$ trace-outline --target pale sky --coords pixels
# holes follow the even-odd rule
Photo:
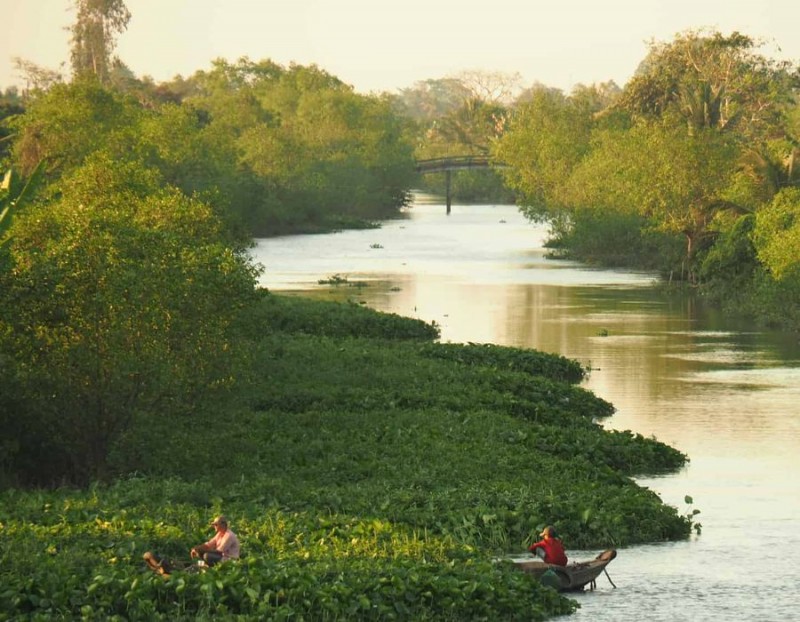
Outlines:
[[[465,71],[520,73],[525,87],[537,82],[569,92],[575,84],[590,84],[612,80],[623,87],[647,53],[649,41],[667,42],[688,29],[715,29],[727,35],[736,30],[767,43],[760,51],[768,57],[800,63],[800,0],[125,0],[132,16],[127,30],[118,37],[116,54],[140,77],[148,75],[158,82],[208,69],[214,57],[234,61],[245,55],[254,61],[268,59],[285,66],[292,62],[304,65],[315,64],[362,92],[395,92],[422,80],[443,78]],[[11,59],[17,56],[37,64],[69,74],[69,33],[64,29],[74,21],[71,0],[0,0],[0,88],[22,84]]]

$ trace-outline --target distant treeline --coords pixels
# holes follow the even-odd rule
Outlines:
[[[91,76],[69,83],[59,83],[24,99],[25,113],[8,121],[14,133],[9,155],[12,167],[26,177],[43,161],[47,180],[53,181],[81,166],[89,156],[102,152],[115,162],[135,162],[159,175],[161,182],[177,188],[187,195],[201,197],[230,225],[249,235],[263,236],[292,231],[304,231],[394,215],[406,202],[414,174],[412,147],[402,138],[403,122],[381,98],[358,95],[337,79],[314,67],[284,68],[268,61],[257,63],[242,60],[232,65],[218,60],[212,69],[166,87],[134,81],[126,88],[102,84]]]
[[[79,13],[73,33],[72,81],[22,62],[31,86],[22,93],[8,88],[0,101],[0,163],[6,171],[0,191],[0,405],[0,423],[8,433],[0,442],[2,459],[24,471],[45,457],[76,482],[101,473],[111,447],[138,412],[191,410],[213,393],[245,381],[253,343],[242,335],[243,312],[252,307],[257,272],[244,248],[252,237],[359,225],[397,214],[420,179],[414,174],[414,158],[471,153],[492,155],[507,166],[479,177],[458,175],[475,199],[513,192],[527,217],[551,223],[554,252],[600,263],[652,268],[754,317],[800,331],[800,205],[798,68],[760,56],[747,36],[689,33],[654,47],[624,89],[611,84],[577,88],[569,95],[538,85],[512,96],[513,79],[499,74],[476,74],[419,84],[396,95],[362,95],[317,67],[281,66],[269,61],[216,61],[210,70],[161,84],[135,77],[119,59],[111,60],[106,31],[95,33],[97,15]],[[103,2],[112,32],[127,23],[123,2]]]
[[[26,91],[5,90],[0,108],[0,272],[0,403],[1,611],[15,618],[249,619],[543,619],[574,610],[575,604],[494,557],[525,548],[545,524],[553,523],[575,548],[683,539],[699,524],[635,484],[631,476],[675,471],[688,457],[652,438],[605,430],[599,423],[614,407],[576,385],[585,372],[575,361],[497,346],[437,344],[438,327],[361,308],[283,298],[257,288],[258,271],[247,251],[251,237],[352,226],[397,214],[415,185],[414,158],[492,152],[509,165],[503,175],[529,216],[553,222],[559,240],[584,253],[579,241],[589,222],[607,249],[653,237],[654,261],[667,264],[676,232],[658,221],[661,205],[718,209],[689,249],[684,274],[703,283],[700,259],[719,249],[714,276],[780,284],[798,282],[793,264],[782,251],[791,247],[797,201],[790,188],[794,169],[784,167],[772,194],[758,195],[741,165],[728,177],[713,166],[743,157],[749,119],[765,117],[772,101],[794,111],[779,69],[766,64],[772,98],[731,117],[735,89],[708,91],[727,119],[710,127],[680,121],[685,105],[668,98],[654,107],[631,95],[589,87],[568,97],[540,87],[511,102],[501,79],[489,90],[480,79],[441,109],[425,83],[397,97],[362,95],[317,67],[280,66],[270,61],[216,61],[210,70],[161,84],[135,76],[112,54],[114,35],[124,30],[130,15],[122,0],[75,0],[70,79],[21,61],[28,78]],[[175,556],[205,535],[208,515],[230,512],[245,545],[245,559],[206,573],[170,579],[142,574],[141,555],[153,546]],[[781,136],[763,135],[770,164],[782,163],[790,143],[788,121]],[[475,196],[508,191],[495,171],[473,181]],[[738,59],[747,41],[699,41]],[[718,202],[737,200],[752,210],[735,220]],[[650,183],[647,161],[661,165],[654,172],[685,171]],[[641,83],[641,95],[664,93],[657,83]],[[687,189],[694,172],[710,178]],[[738,86],[759,90],[755,76]]]
[[[660,269],[671,282],[680,280],[738,311],[800,331],[800,74],[793,64],[777,62],[756,53],[753,40],[743,35],[698,34],[690,32],[667,44],[654,45],[633,79],[618,93],[595,88],[578,89],[569,96],[542,89],[510,113],[506,129],[496,142],[493,154],[509,166],[503,170],[509,185],[520,193],[525,214],[552,223],[554,234],[552,245],[566,255],[601,263]]]

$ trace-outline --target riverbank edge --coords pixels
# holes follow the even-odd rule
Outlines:
[[[453,619],[478,619],[477,612],[509,619],[540,619],[572,611],[571,602],[532,584],[527,576],[505,565],[486,565],[490,555],[521,550],[546,522],[555,522],[572,548],[595,543],[579,539],[579,530],[621,535],[635,523],[669,521],[677,531],[665,539],[686,537],[690,524],[630,480],[631,466],[598,466],[570,488],[558,474],[569,467],[582,474],[590,462],[571,457],[578,450],[607,452],[607,457],[660,447],[655,442],[597,430],[591,420],[609,406],[563,379],[564,369],[574,375],[574,365],[561,357],[490,345],[437,348],[434,325],[358,307],[266,293],[252,325],[260,340],[259,377],[247,394],[189,417],[146,422],[127,439],[128,460],[140,452],[138,474],[128,471],[109,486],[95,485],[83,490],[2,492],[0,536],[4,542],[2,605],[5,611],[91,615],[126,615],[130,620],[239,611],[239,616],[303,612],[318,620],[319,606],[339,615],[351,613],[386,612],[412,595],[422,603],[397,619]],[[230,515],[248,551],[247,563],[213,574],[214,587],[206,575],[166,581],[142,572],[141,553],[152,548],[177,557],[206,536],[208,516],[222,511]],[[538,450],[541,431],[561,430],[563,446],[548,457]],[[586,511],[585,500],[617,490],[619,501]],[[222,420],[228,429],[210,436],[198,432]],[[393,388],[377,369],[403,381]],[[240,448],[234,453],[214,451],[218,444]],[[560,487],[559,495],[541,493],[552,485]],[[518,481],[502,481],[506,478],[525,468]],[[402,577],[403,593],[398,593],[393,577]],[[572,399],[569,409],[558,405],[564,396]]]

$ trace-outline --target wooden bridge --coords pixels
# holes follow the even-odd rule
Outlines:
[[[416,163],[416,171],[421,174],[445,172],[446,176],[446,204],[447,214],[451,213],[451,172],[455,170],[460,170],[503,167],[503,164],[492,160],[487,156],[464,155],[420,160]]]

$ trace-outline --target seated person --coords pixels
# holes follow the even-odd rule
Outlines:
[[[231,559],[239,559],[240,547],[238,539],[236,535],[228,526],[228,519],[224,516],[218,516],[212,521],[211,525],[215,527],[216,533],[209,541],[194,547],[190,550],[190,554],[193,559],[198,557],[204,560],[208,566],[212,566],[217,563]]]
[[[529,547],[529,551],[535,555],[543,558],[544,562],[561,566],[567,565],[567,559],[562,542],[556,535],[554,528],[551,526],[546,526],[540,535],[543,539],[533,544]]]

